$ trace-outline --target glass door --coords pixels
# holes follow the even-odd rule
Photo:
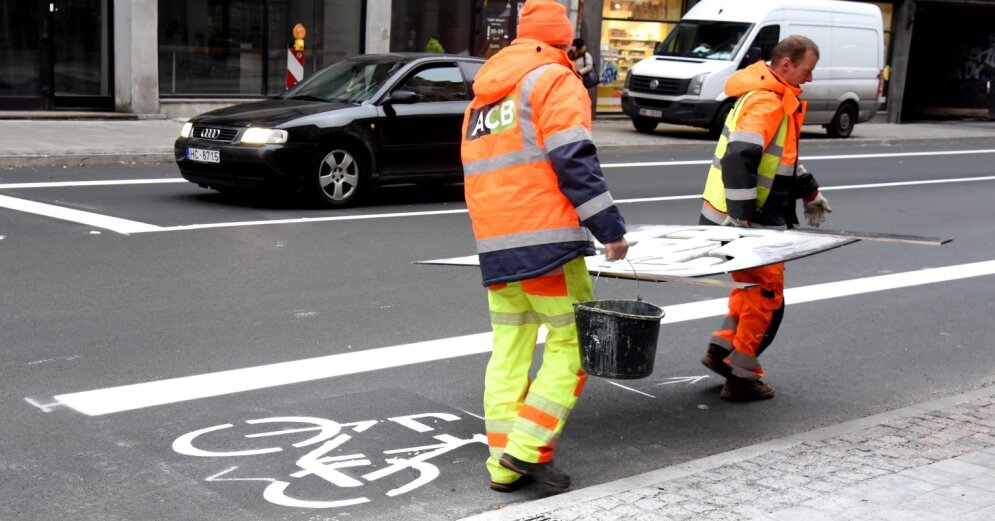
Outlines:
[[[57,0],[48,2],[51,50],[51,109],[113,109],[111,73],[110,10],[108,6],[109,0]]]
[[[50,1],[0,0],[0,110],[113,109],[109,0],[60,0]]]
[[[42,4],[36,1],[12,0],[0,0],[0,110],[28,110],[41,108],[42,60],[40,41],[41,20],[44,15]]]

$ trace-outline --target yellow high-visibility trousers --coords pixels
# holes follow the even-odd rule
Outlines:
[[[583,388],[587,375],[582,371],[573,304],[592,300],[591,280],[583,257],[578,257],[552,272],[536,278],[488,287],[488,296],[493,332],[493,351],[485,374],[484,409],[487,435],[490,452],[486,465],[493,481],[503,483],[515,481],[520,475],[499,465],[500,458],[505,451],[519,460],[535,463],[544,463],[550,461],[567,418]],[[548,331],[540,367],[533,382],[529,378],[540,325],[544,325]]]

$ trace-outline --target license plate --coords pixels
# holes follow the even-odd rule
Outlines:
[[[640,108],[638,112],[642,116],[652,117],[657,118],[662,118],[662,111],[660,110],[648,109],[644,108]]]
[[[187,148],[187,157],[190,161],[209,163],[220,163],[220,152],[217,150],[212,150],[193,148]]]

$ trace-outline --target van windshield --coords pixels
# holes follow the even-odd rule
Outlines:
[[[654,55],[731,61],[735,55],[752,26],[748,23],[708,21],[702,20],[681,20],[662,43],[658,45],[655,51]]]

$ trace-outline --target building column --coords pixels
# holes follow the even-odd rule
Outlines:
[[[367,0],[365,34],[364,53],[369,54],[389,53],[390,48],[391,12],[391,0]]]
[[[894,30],[893,35],[894,39],[888,84],[887,103],[888,123],[902,123],[902,111],[912,38],[914,20],[917,7],[915,0],[905,0],[896,5],[892,22]]]
[[[115,111],[139,114],[158,114],[160,110],[159,97],[158,56],[158,0],[113,0],[114,74]]]

